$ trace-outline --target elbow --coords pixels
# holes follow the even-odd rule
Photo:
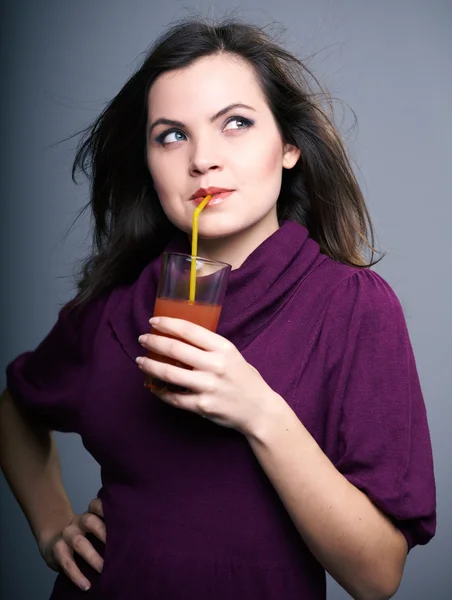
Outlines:
[[[390,600],[395,595],[399,588],[401,581],[402,577],[402,573],[398,574],[390,580],[381,583],[385,585],[381,585],[379,589],[375,590],[374,594],[372,597],[373,600]]]
[[[385,573],[384,575],[365,582],[361,582],[360,589],[350,590],[352,597],[356,600],[390,600],[395,595],[399,588],[401,582],[403,570],[396,569],[393,573]]]
[[[382,577],[363,577],[361,576],[353,581],[337,578],[337,580],[350,595],[355,600],[390,600],[396,593],[400,585],[401,579],[401,574],[392,577],[388,576]]]
[[[356,600],[390,600],[394,596],[398,589],[398,586],[390,589],[384,588],[386,589],[377,589],[367,590],[357,594],[352,597]]]
[[[390,600],[395,594],[398,588],[394,588],[396,589],[390,591],[384,590],[377,590],[375,589],[371,591],[367,590],[352,596],[356,600]]]
[[[374,555],[368,562],[368,568],[361,571],[361,576],[356,582],[355,593],[351,592],[352,597],[356,600],[390,600],[397,592],[401,583],[408,550],[405,538],[399,531],[394,538],[395,542],[392,549],[384,553],[383,557],[381,553],[378,556]]]

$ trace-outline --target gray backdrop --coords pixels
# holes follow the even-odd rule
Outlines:
[[[451,416],[451,272],[450,263],[452,96],[452,0],[278,0],[242,1],[240,15],[262,24],[276,19],[291,26],[285,38],[289,47],[303,56],[316,54],[311,64],[330,91],[355,109],[361,126],[348,141],[382,246],[389,254],[377,268],[397,292],[404,306],[427,406],[436,463],[439,520],[437,537],[426,547],[416,548],[410,555],[401,587],[396,597],[400,600],[445,600],[452,597],[450,577],[452,525],[450,502],[452,483],[450,425]],[[16,0],[2,7],[1,55],[3,63],[2,128],[0,256],[2,260],[0,385],[4,388],[4,366],[21,351],[35,347],[53,325],[60,304],[71,297],[73,264],[87,252],[88,218],[80,219],[66,239],[62,238],[89,194],[86,184],[75,188],[69,177],[75,141],[51,146],[89,123],[131,74],[140,54],[170,20],[187,15],[186,7],[207,10],[214,15],[236,7],[233,0],[194,3],[152,0]],[[55,574],[43,564],[25,520],[1,477],[1,597],[8,600],[48,599]],[[56,434],[68,491],[77,512],[83,511],[100,486],[99,467],[83,448],[78,436]],[[329,579],[329,598],[338,600],[349,596]],[[350,113],[340,111],[345,131],[351,122]]]

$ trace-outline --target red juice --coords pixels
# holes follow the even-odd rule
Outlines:
[[[153,316],[165,316],[187,320],[198,325],[215,332],[217,327],[221,311],[221,306],[196,302],[192,302],[185,300],[166,298],[157,298],[155,305]],[[145,385],[151,389],[168,389],[171,391],[188,391],[183,388],[146,376]],[[168,357],[151,352],[149,352],[148,357],[158,361],[183,367],[190,368]],[[151,329],[152,333],[158,335],[165,335],[155,329]],[[167,335],[165,337],[174,337]]]

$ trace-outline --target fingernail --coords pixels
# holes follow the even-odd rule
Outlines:
[[[142,366],[144,362],[144,358],[142,357],[137,357],[135,360],[138,365],[141,366]]]
[[[144,335],[140,335],[138,339],[138,341],[142,344],[146,341],[146,337],[148,336]]]
[[[82,590],[84,591],[88,591],[91,587],[92,586],[88,583],[89,584],[85,584],[82,586]]]
[[[151,325],[156,326],[159,324],[160,320],[160,318],[159,317],[155,317],[151,318],[150,321],[149,321]]]

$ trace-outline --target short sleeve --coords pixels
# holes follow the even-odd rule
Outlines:
[[[34,351],[25,352],[13,360],[7,367],[6,373],[7,387],[16,404],[32,418],[48,429],[67,432],[79,432],[80,412],[87,383],[92,364],[92,356],[95,338],[106,303],[106,297],[100,297],[79,308],[73,307],[71,303],[62,308],[52,329]]]
[[[394,523],[407,539],[409,549],[418,544],[425,544],[434,536],[436,525],[436,496],[431,444],[426,411],[410,339],[401,305],[394,291],[382,277],[367,268],[352,275],[335,290],[326,323],[328,351],[325,365],[328,374],[329,432],[334,431],[337,437],[330,449],[330,457],[338,470],[353,484],[364,492]]]

